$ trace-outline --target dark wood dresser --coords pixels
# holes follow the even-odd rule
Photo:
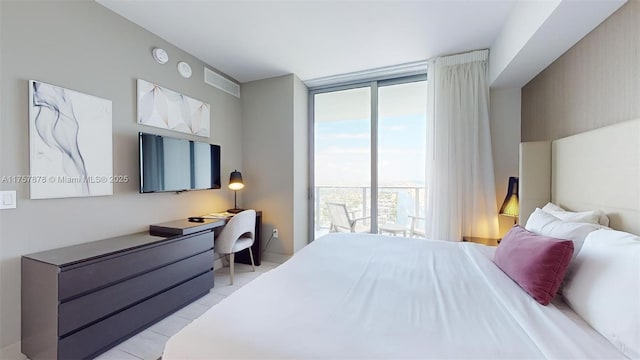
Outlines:
[[[22,274],[21,282],[22,352],[32,359],[82,359],[94,357],[205,294],[214,286],[213,261],[213,224],[209,222],[202,227],[186,234],[169,237],[152,236],[146,232],[97,241],[23,256],[21,260]]]

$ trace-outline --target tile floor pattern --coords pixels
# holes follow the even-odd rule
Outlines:
[[[241,287],[253,280],[260,275],[274,268],[280,264],[263,261],[261,265],[256,267],[256,271],[252,273],[250,265],[236,264],[235,268],[234,285],[229,285],[229,268],[225,267],[215,271],[215,286],[209,293],[131,338],[99,356],[95,359],[104,360],[156,360],[161,356],[166,342],[169,338],[220,301]]]

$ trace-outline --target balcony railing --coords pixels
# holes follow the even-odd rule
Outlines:
[[[352,214],[353,218],[371,216],[371,187],[343,186],[315,186],[315,233],[327,232],[331,223],[326,202],[343,203]],[[423,216],[424,208],[425,191],[424,187],[408,186],[380,186],[378,196],[378,225],[393,223],[408,227],[411,221],[408,216]],[[370,225],[369,220],[364,223]]]

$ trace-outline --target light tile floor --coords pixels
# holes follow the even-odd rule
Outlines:
[[[161,356],[165,345],[168,339],[192,321],[204,313],[211,307],[256,278],[260,275],[280,265],[276,263],[262,261],[261,266],[257,266],[256,271],[252,273],[250,265],[236,264],[235,268],[234,285],[229,285],[229,268],[225,267],[215,271],[215,286],[209,293],[138,334],[96,358],[102,360],[156,360]]]

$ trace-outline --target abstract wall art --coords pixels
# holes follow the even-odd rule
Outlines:
[[[140,124],[162,128],[205,137],[210,137],[210,105],[201,101],[196,100],[174,91],[146,81],[138,79],[137,83],[138,123]]]
[[[30,147],[30,199],[39,199],[113,195],[112,132],[112,101],[30,79],[29,84],[29,125]]]

